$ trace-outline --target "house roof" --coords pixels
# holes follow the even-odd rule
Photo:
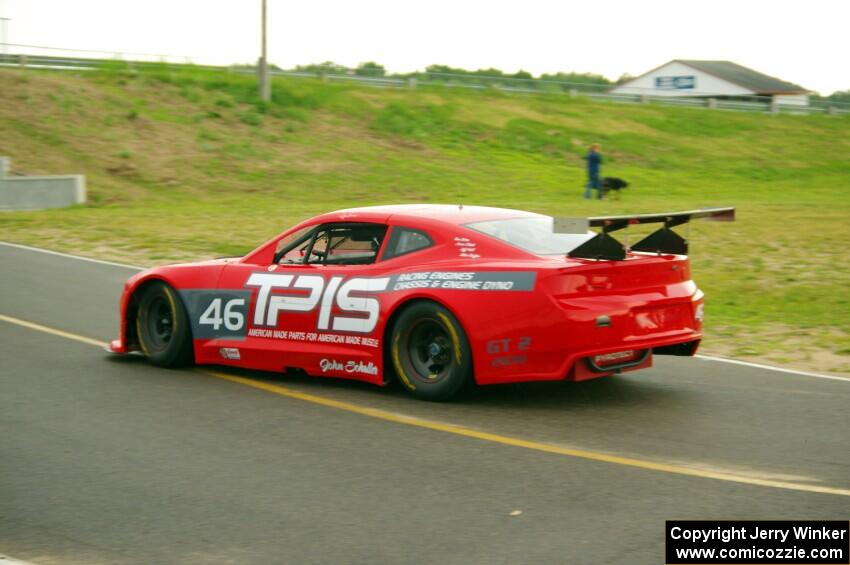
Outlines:
[[[677,62],[714,76],[753,91],[757,94],[804,94],[810,91],[798,85],[775,78],[729,61],[693,60],[684,60],[678,59],[670,62]]]

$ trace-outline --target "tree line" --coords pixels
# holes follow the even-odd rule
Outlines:
[[[610,86],[616,83],[603,76],[592,73],[558,72],[554,73],[544,73],[535,78],[529,71],[521,70],[514,73],[508,73],[495,68],[471,70],[438,64],[428,65],[424,71],[417,71],[406,73],[389,73],[384,66],[373,61],[363,62],[353,69],[330,61],[321,63],[296,66],[292,71],[320,74],[350,74],[358,76],[398,78],[412,78],[464,82],[484,82],[503,81],[507,84],[518,86],[531,86],[549,82],[568,83],[586,85]],[[624,75],[618,82],[632,78]]]

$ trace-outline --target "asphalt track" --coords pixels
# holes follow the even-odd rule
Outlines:
[[[97,346],[116,335],[118,295],[131,269],[0,244],[0,553],[35,563],[662,563],[665,519],[847,519],[850,514],[850,383],[697,359],[661,358],[651,370],[580,384],[554,383],[486,388],[460,403],[434,404],[412,400],[398,390],[340,381],[221,370],[159,370],[136,358],[112,358]]]

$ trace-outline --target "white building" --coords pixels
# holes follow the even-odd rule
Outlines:
[[[755,96],[771,97],[776,104],[807,106],[809,91],[799,86],[758,72],[729,61],[673,60],[642,75],[617,86],[610,91],[615,94],[625,94],[733,99]]]

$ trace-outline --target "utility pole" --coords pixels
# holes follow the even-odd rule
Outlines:
[[[267,36],[266,32],[267,24],[267,0],[262,0],[262,7],[261,54],[258,71],[259,75],[259,93],[262,100],[269,101],[271,97],[271,85],[268,73],[267,48]]]
[[[7,53],[8,33],[8,23],[10,20],[10,18],[0,17],[0,45],[2,45],[2,50],[0,50],[0,60],[5,61]]]

